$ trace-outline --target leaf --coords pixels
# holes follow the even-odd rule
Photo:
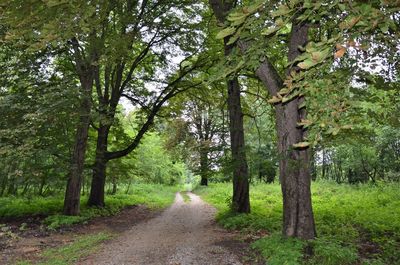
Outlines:
[[[291,92],[290,91],[290,90],[286,88],[282,88],[278,93],[281,95],[285,95]]]
[[[311,55],[312,59],[316,62],[321,62],[329,55],[330,51],[330,49],[324,49],[326,50],[312,52]]]
[[[353,126],[351,125],[344,125],[340,128],[343,129],[353,129]]]
[[[278,9],[275,11],[271,13],[272,18],[273,17],[282,16],[287,14],[291,12],[292,11],[288,6],[284,5],[280,5]]]
[[[341,46],[341,48],[335,52],[334,57],[335,59],[343,57],[347,49],[345,47]]]
[[[247,7],[247,13],[252,14],[259,10],[262,6],[263,8],[264,2],[265,1],[259,1]]]
[[[314,61],[310,58],[309,58],[298,64],[298,68],[299,67],[302,69],[308,69],[312,67],[318,63]]]
[[[230,45],[234,43],[238,40],[241,35],[241,34],[243,27],[240,27],[235,34],[231,37],[230,38],[228,42],[227,41],[227,45]]]
[[[48,0],[46,4],[49,7],[54,7],[60,5],[65,4],[69,2],[68,0],[61,0],[63,1],[57,0]]]
[[[299,110],[306,107],[306,102],[304,101],[300,103],[298,107],[298,111]]]
[[[262,31],[261,34],[262,35],[268,36],[271,35],[276,32],[281,28],[279,27],[272,27],[268,28]]]
[[[245,14],[241,12],[236,12],[238,13],[231,13],[227,18],[228,21],[230,21],[232,26],[238,26],[243,24],[248,16],[248,14]]]
[[[282,103],[284,103],[288,102],[297,97],[300,96],[300,92],[298,91],[296,91],[296,92],[290,95],[288,96],[290,97],[283,97],[282,99]]]
[[[277,98],[279,97],[273,96],[272,98],[268,100],[268,103],[273,104],[275,104],[281,102],[281,99]]]
[[[231,35],[236,32],[236,28],[234,27],[228,27],[224,29],[219,32],[216,36],[217,39],[222,39],[226,37]]]
[[[307,126],[307,127],[311,125],[313,122],[311,120],[303,119],[301,121],[297,123],[297,126]]]
[[[335,127],[331,128],[329,128],[326,133],[335,136],[339,133],[340,129],[341,128]]]
[[[306,148],[310,146],[310,143],[308,142],[298,142],[300,143],[293,144],[293,147],[297,149],[299,149]]]

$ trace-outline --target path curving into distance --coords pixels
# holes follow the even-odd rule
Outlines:
[[[223,246],[222,242],[233,240],[231,235],[216,225],[214,221],[216,209],[202,201],[200,197],[189,192],[190,202],[185,202],[180,194],[177,192],[174,204],[157,217],[136,225],[122,235],[103,245],[100,251],[76,263],[80,265],[126,265],[130,264],[141,265],[242,265],[238,257]]]

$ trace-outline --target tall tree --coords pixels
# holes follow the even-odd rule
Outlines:
[[[243,115],[240,97],[240,87],[239,80],[236,74],[227,77],[228,101],[230,132],[232,159],[233,181],[233,189],[232,208],[235,212],[248,213],[250,212],[249,190],[249,177],[245,151],[245,145],[243,123]],[[209,3],[217,19],[218,23],[225,24],[228,13],[235,7],[236,1],[210,0]],[[227,58],[231,55],[236,43],[229,43],[230,37],[228,36],[224,38],[224,51]]]
[[[230,43],[237,42],[245,57],[236,68],[246,65],[248,69],[253,69],[256,75],[262,82],[272,97],[269,102],[275,104],[278,139],[278,149],[280,153],[280,169],[284,206],[284,216],[283,235],[310,239],[316,237],[311,203],[308,149],[312,142],[318,142],[324,134],[336,135],[340,130],[352,127],[345,122],[351,121],[346,113],[351,107],[352,96],[348,92],[348,82],[342,82],[343,72],[334,67],[349,49],[361,49],[365,53],[373,55],[373,51],[384,50],[393,55],[393,49],[399,44],[388,40],[396,36],[398,16],[395,2],[385,1],[373,1],[366,3],[359,1],[352,3],[340,3],[336,1],[290,1],[282,2],[276,1],[258,2],[239,8],[230,14],[227,19],[230,23],[219,35],[225,38],[231,36]],[[361,60],[356,63],[370,68],[371,61],[363,62]],[[371,49],[365,49],[367,43],[373,41],[376,45]],[[389,65],[393,60],[389,56],[385,60]],[[282,50],[286,50],[288,55],[282,58]],[[305,106],[311,114],[306,118]],[[349,71],[353,78],[358,73]]]
[[[134,150],[149,127],[164,101],[163,93],[167,93],[170,87],[158,94],[147,90],[144,80],[156,71],[160,70],[155,67],[165,67],[166,56],[173,56],[167,50],[158,55],[156,49],[166,50],[169,45],[181,45],[177,37],[182,35],[187,28],[183,26],[183,20],[188,23],[188,27],[193,26],[187,21],[175,14],[179,11],[188,16],[192,16],[192,1],[170,1],[166,2],[150,1],[134,2],[130,1],[115,3],[111,7],[112,12],[109,16],[109,20],[104,24],[101,34],[106,44],[106,60],[103,60],[95,74],[95,83],[97,98],[97,123],[94,127],[97,132],[97,143],[91,188],[88,204],[92,206],[104,206],[104,191],[107,162],[111,159],[119,158]],[[148,121],[144,123],[142,129],[135,139],[128,152],[123,152],[108,154],[108,137],[115,118],[116,109],[122,96],[130,99],[134,105],[150,110]],[[140,73],[146,68],[145,74]]]
[[[111,4],[104,3],[100,5],[96,2],[78,1],[65,2],[43,1],[33,1],[29,2],[19,1],[6,1],[3,18],[8,27],[7,40],[28,45],[28,50],[39,51],[48,49],[57,51],[68,56],[80,84],[80,95],[78,111],[79,118],[76,126],[75,141],[70,161],[67,186],[64,203],[64,215],[78,215],[80,208],[80,192],[86,152],[89,128],[91,119],[92,101],[92,90],[96,74],[99,68],[99,62],[103,55],[104,40],[101,35],[103,25],[108,19]]]

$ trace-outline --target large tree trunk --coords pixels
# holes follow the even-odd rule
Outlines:
[[[90,76],[86,76],[86,78],[81,78],[81,84],[83,89],[83,95],[79,109],[80,113],[79,123],[78,123],[74,146],[69,169],[67,185],[64,202],[64,209],[63,211],[65,215],[78,215],[80,211],[80,196],[82,180],[82,175],[84,167],[85,155],[87,147],[87,141],[90,122],[91,100],[91,96],[93,80]]]
[[[95,163],[93,167],[93,173],[90,192],[88,203],[89,206],[105,207],[104,197],[105,199],[105,190],[106,170],[106,166],[107,162],[106,155],[108,144],[108,138],[110,126],[106,125],[101,125],[98,129],[96,152]]]
[[[232,156],[233,178],[233,189],[232,208],[235,212],[246,213],[250,212],[249,190],[248,169],[245,151],[244,133],[243,124],[243,115],[240,100],[240,85],[236,76],[232,80],[228,80],[228,106],[230,122],[230,128],[231,150]]]
[[[280,178],[283,197],[283,235],[291,237],[298,237],[304,239],[311,239],[315,237],[315,231],[311,200],[310,183],[311,179],[309,165],[308,149],[300,150],[293,149],[293,144],[303,141],[303,130],[296,125],[300,118],[298,108],[300,99],[296,99],[276,109],[281,111],[277,116],[278,140],[278,148],[280,155]]]
[[[233,187],[232,210],[241,213],[250,213],[249,188],[249,177],[245,151],[244,133],[243,124],[243,116],[240,99],[240,86],[237,76],[232,77],[228,77],[227,83],[228,91],[228,102],[229,120],[232,158],[233,180]],[[208,0],[219,23],[223,24],[225,22],[226,16],[234,7],[236,1],[226,0]],[[229,57],[236,44],[227,45],[230,37],[226,37],[224,40],[224,44],[225,56]]]
[[[279,164],[280,172],[280,178],[283,196],[283,235],[291,237],[298,237],[304,239],[311,239],[316,236],[314,220],[311,201],[311,193],[310,188],[311,182],[308,149],[294,149],[293,144],[304,141],[305,131],[296,125],[301,119],[305,119],[306,113],[304,108],[299,111],[299,105],[303,102],[304,98],[296,98],[291,101],[283,104],[277,104],[275,110],[276,122],[278,137],[278,148],[280,160]],[[256,73],[268,90],[271,95],[276,95],[279,90],[283,87],[283,81],[278,74],[273,66],[267,60],[261,64]],[[304,46],[307,42],[308,25],[293,22],[293,26],[290,39],[288,61],[292,61],[301,53],[298,46]],[[292,70],[298,69],[288,69],[287,74]],[[244,43],[242,48],[245,49]]]
[[[208,166],[208,156],[207,147],[202,146],[201,148],[200,146],[200,172],[201,180],[200,185],[205,186],[209,185],[208,184],[208,171],[209,173]]]

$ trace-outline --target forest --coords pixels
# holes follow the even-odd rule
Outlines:
[[[0,264],[270,264],[375,265],[400,263],[400,0],[203,0],[0,0]],[[114,244],[127,243],[124,256],[112,256]],[[175,244],[140,240],[163,237],[177,238]],[[180,220],[171,222],[168,213]],[[213,250],[217,245],[224,250]]]

